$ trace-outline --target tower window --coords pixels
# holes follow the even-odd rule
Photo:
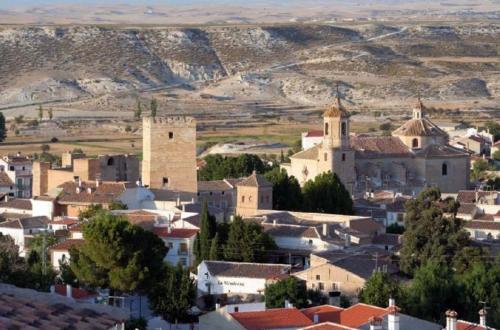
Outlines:
[[[341,134],[342,136],[346,136],[347,134],[347,126],[346,122],[342,122],[341,125]]]
[[[173,132],[169,132],[168,135],[169,139],[173,139],[174,135],[174,133]]]
[[[167,186],[169,181],[168,177],[163,177],[162,182],[164,187],[165,187]]]
[[[415,138],[412,140],[412,147],[414,148],[418,148],[419,146],[418,140],[419,139]]]
[[[241,198],[241,202],[244,203],[245,201],[245,196],[242,196]]]
[[[344,161],[346,160],[346,154],[344,153],[343,152],[341,157],[343,162]]]
[[[114,164],[114,159],[113,158],[109,158],[107,161],[107,165],[109,166],[113,166]]]
[[[329,133],[329,127],[328,123],[325,123],[325,130],[324,128],[325,132],[324,131],[325,135],[328,135]]]
[[[328,157],[327,153],[324,153],[324,161],[327,161]]]
[[[442,176],[447,176],[448,172],[447,164],[445,163],[443,163],[442,166]]]

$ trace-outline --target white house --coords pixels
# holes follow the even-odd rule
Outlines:
[[[45,216],[51,219],[54,217],[55,211],[55,198],[47,196],[38,196],[31,199],[32,209],[32,215],[35,216]]]
[[[323,131],[311,130],[313,131],[303,132],[302,135],[301,139],[302,149],[306,150],[312,147],[321,143],[322,143],[324,134]]]
[[[32,163],[29,158],[18,153],[17,155],[13,156],[10,155],[2,157],[0,160],[0,172],[4,171],[15,185],[16,197],[21,198],[31,198],[32,182]]]
[[[68,239],[53,245],[50,249],[50,258],[52,265],[55,270],[58,270],[60,263],[65,262],[69,262],[70,256],[69,249],[73,246],[77,247],[84,243],[84,239]]]
[[[47,230],[47,224],[49,223],[49,219],[45,217],[30,217],[28,218],[23,218],[11,220],[6,221],[0,224],[0,233],[11,236],[14,240],[15,244],[19,246],[20,255],[23,256],[25,255],[27,246],[27,241],[36,234]]]
[[[10,198],[6,196],[4,202],[0,202],[0,214],[5,213],[32,216],[32,202],[28,199]]]
[[[173,265],[177,265],[179,263],[185,267],[190,267],[193,265],[195,257],[194,258],[193,250],[195,238],[198,231],[197,229],[180,229],[163,226],[161,227],[154,227],[153,232],[161,238],[169,250],[164,260]]]
[[[289,276],[291,266],[283,264],[272,264],[233,262],[214,261],[204,261],[198,266],[197,287],[200,294],[263,294],[265,290],[266,284]]]

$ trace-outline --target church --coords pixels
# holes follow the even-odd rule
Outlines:
[[[425,117],[425,107],[420,98],[413,110],[413,116],[389,136],[367,135],[354,135],[350,133],[350,116],[338,96],[335,103],[324,111],[323,134],[322,141],[317,144],[290,157],[290,163],[281,165],[289,175],[295,176],[301,185],[322,173],[330,171],[336,173],[348,190],[355,195],[383,189],[408,194],[415,194],[427,186],[436,186],[446,193],[467,189],[469,183],[470,159],[468,154],[449,145],[447,133]]]

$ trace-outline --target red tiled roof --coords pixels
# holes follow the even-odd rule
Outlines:
[[[320,130],[311,130],[306,133],[305,137],[322,137],[324,136],[324,132]]]
[[[272,183],[271,183],[265,179],[263,175],[258,174],[254,171],[250,176],[236,184],[238,185],[236,186],[255,187],[272,187]]]
[[[468,322],[460,320],[458,320],[457,323],[457,330],[486,330],[489,328],[486,328],[477,324],[475,324]]]
[[[302,313],[307,316],[310,320],[314,320],[314,315],[319,315],[319,322],[327,322],[340,323],[340,313],[345,309],[330,305],[323,305],[304,309],[303,308]]]
[[[50,250],[57,251],[65,251],[69,250],[70,247],[75,246],[81,246],[84,242],[84,240],[82,239],[68,239],[53,245],[50,249]]]
[[[50,222],[51,225],[73,225],[78,223],[78,220],[70,218],[63,218],[65,219],[57,220]]]
[[[465,203],[476,203],[476,196],[478,200],[491,195],[495,195],[499,192],[495,191],[481,191],[465,190],[461,190],[463,191],[459,191],[457,197],[457,201],[462,204]]]
[[[293,328],[309,326],[314,323],[296,308],[281,308],[279,309],[270,309],[265,311],[253,312],[243,312],[231,313],[230,315],[247,330],[279,329],[280,328]]]
[[[157,235],[161,237],[170,238],[190,238],[197,234],[199,230],[195,229],[171,229],[169,233],[168,228],[164,227],[157,227],[153,229],[153,232]]]
[[[329,322],[325,322],[323,323],[316,324],[302,329],[307,330],[355,330],[357,329]]]
[[[480,221],[476,221],[472,220],[474,221],[466,221],[465,224],[465,228],[474,229],[493,230],[500,230],[500,222]]]
[[[82,230],[82,224],[80,223],[77,224],[72,226],[67,229],[71,232],[81,232]]]
[[[14,184],[7,174],[7,173],[3,172],[5,171],[0,171],[0,186],[9,186]]]
[[[96,293],[95,293],[78,288],[73,287],[71,291],[73,299],[85,299],[94,296],[96,296]],[[59,284],[55,284],[55,293],[60,294],[58,295],[66,296],[67,292],[67,288],[66,285]]]
[[[386,309],[374,306],[359,303],[348,308],[341,312],[340,317],[340,324],[347,326],[356,328],[368,322],[371,317],[380,317],[387,314],[388,312]]]
[[[9,208],[27,210],[32,210],[32,204],[30,200],[26,199],[15,198],[13,199],[9,199],[8,201],[0,203],[0,208]]]
[[[126,182],[101,182],[98,187],[95,182],[82,182],[78,192],[77,193],[78,183],[70,181],[63,184],[57,187],[63,189],[59,195],[59,203],[62,204],[109,204],[117,200],[117,199],[126,189],[131,184]]]

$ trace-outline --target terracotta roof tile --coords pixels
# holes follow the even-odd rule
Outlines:
[[[290,269],[290,265],[282,264],[271,264],[253,263],[235,262],[213,261],[204,261],[209,272],[214,276],[241,277],[270,279],[284,277],[282,276],[287,275]]]
[[[471,221],[466,221],[464,227],[470,229],[474,229],[493,230],[499,230],[500,232],[500,222],[492,221],[494,222],[486,221],[479,221],[473,220]]]
[[[75,299],[85,299],[97,295],[96,293],[85,290],[79,288],[73,287],[71,291],[72,297]],[[66,296],[67,294],[67,289],[66,285],[59,284],[55,284],[55,293],[60,294],[58,295]]]
[[[278,309],[270,309],[265,311],[251,312],[245,312],[231,313],[230,315],[247,330],[261,330],[268,329],[291,328],[296,328],[308,326],[313,324],[313,322],[298,310],[294,308],[280,308]]]
[[[32,204],[30,200],[26,199],[15,198],[13,199],[9,199],[8,201],[0,203],[0,208],[8,208],[24,210],[32,210]]]
[[[356,157],[365,158],[374,158],[382,156],[380,155],[387,156],[391,155],[394,156],[410,156],[411,154],[410,150],[398,137],[384,136],[354,136],[350,138],[351,145],[356,151]]]
[[[170,238],[190,238],[194,236],[198,233],[198,229],[171,229],[169,232],[168,228],[162,227],[154,227],[153,232],[157,235],[161,237]]]
[[[76,219],[68,218],[65,218],[56,220],[50,222],[51,225],[74,225],[78,223],[78,220]]]
[[[324,136],[324,132],[320,130],[312,130],[307,132],[306,131],[305,137],[322,137]]]
[[[477,208],[475,204],[471,203],[463,203],[462,205],[461,203],[457,211],[457,214],[462,215],[472,215],[472,214]]]
[[[258,174],[254,171],[250,176],[236,184],[238,185],[236,186],[265,187],[272,187],[271,183],[265,179],[263,175]]]
[[[312,147],[303,151],[301,151],[291,156],[290,158],[301,159],[309,159],[313,160],[318,159],[318,157],[319,149],[321,145],[316,145]]]
[[[74,246],[77,247],[81,246],[85,241],[82,239],[68,239],[61,242],[57,243],[50,248],[50,250],[59,251],[66,251],[70,249],[70,247]]]
[[[393,134],[395,136],[438,136],[447,137],[447,133],[443,131],[443,130],[426,118],[420,119],[412,119],[403,124],[403,125],[394,131]]]
[[[314,315],[318,315],[319,319],[319,322],[327,322],[340,323],[340,313],[344,310],[343,308],[330,305],[324,305],[303,309],[302,313],[307,316],[310,320],[314,321]]]
[[[457,321],[457,330],[484,330],[493,329],[491,328],[486,328],[477,324],[471,323],[466,321],[458,320]]]
[[[9,186],[14,185],[14,184],[10,178],[5,171],[0,171],[0,186]]]
[[[208,191],[226,191],[234,189],[234,188],[230,183],[225,180],[215,180],[211,181],[198,181],[198,191],[201,192]]]
[[[0,227],[10,228],[25,229],[42,228],[46,228],[48,223],[51,221],[46,217],[44,216],[38,216],[36,217],[28,217],[16,219],[0,223]]]
[[[481,191],[465,190],[461,190],[460,192],[459,190],[457,197],[457,201],[460,203],[474,203],[479,202],[475,200],[477,199],[479,200],[487,198],[489,196],[495,198],[500,192],[494,191]]]
[[[353,328],[330,322],[325,322],[317,324],[303,328],[303,330],[358,330],[355,328]]]
[[[341,312],[340,319],[340,324],[347,326],[356,328],[361,326],[369,321],[370,317],[380,317],[388,314],[387,309],[365,304],[359,303],[350,307]]]
[[[316,238],[320,238],[319,234],[314,227],[307,226],[285,225],[279,225],[273,226],[275,225],[264,224],[263,227],[265,231],[269,234],[273,236],[284,237],[295,237]]]
[[[427,158],[434,157],[465,157],[470,155],[462,150],[461,150],[448,145],[443,145],[431,144],[425,148],[416,152],[415,155],[418,157],[423,157]]]
[[[66,182],[59,186],[62,190],[59,195],[59,204],[109,204],[117,200],[118,197],[125,191],[129,184],[124,182],[103,182],[97,186],[95,182],[82,182],[80,189],[77,183],[73,182]]]

